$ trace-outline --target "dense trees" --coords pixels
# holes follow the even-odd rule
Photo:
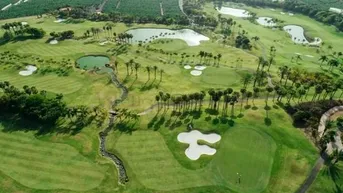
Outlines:
[[[51,32],[50,35],[52,38],[59,40],[71,39],[74,38],[74,31],[70,30],[66,30],[68,31],[56,32]]]
[[[24,24],[20,22],[14,22],[10,23],[6,23],[1,26],[2,29],[6,31],[5,32],[2,39],[5,41],[9,41],[15,38],[32,38],[36,39],[37,38],[41,38],[45,35],[45,31],[42,29],[34,28]]]
[[[22,119],[25,119],[42,124],[55,125],[60,118],[68,117],[72,121],[77,121],[78,126],[82,126],[86,124],[89,116],[93,116],[93,120],[97,121],[97,123],[101,125],[103,121],[106,117],[106,112],[99,107],[90,108],[83,106],[68,107],[63,100],[63,94],[58,94],[54,96],[47,96],[47,92],[43,90],[39,91],[34,87],[24,86],[22,90],[15,87],[6,81],[4,82],[0,82],[0,88],[3,93],[0,97],[0,115],[8,116],[9,115],[13,116],[13,115],[17,116]]]

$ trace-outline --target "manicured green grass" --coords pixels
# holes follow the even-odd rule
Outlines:
[[[293,192],[298,188],[305,178],[316,158],[316,150],[306,139],[302,132],[291,125],[290,119],[281,109],[273,109],[269,112],[271,123],[265,126],[264,118],[263,101],[256,101],[259,110],[243,110],[244,118],[230,119],[207,115],[204,111],[198,118],[191,115],[178,117],[171,117],[168,111],[165,115],[161,112],[154,117],[155,111],[143,117],[133,128],[139,130],[123,133],[116,131],[112,132],[108,139],[108,146],[110,151],[118,153],[126,162],[132,175],[141,183],[148,188],[160,190],[171,190],[210,185],[222,186],[237,192]],[[185,130],[187,124],[191,121],[195,128],[207,133],[216,132],[222,136],[222,140],[213,146],[219,151],[213,156],[202,156],[198,161],[191,161],[183,154],[188,145],[177,142],[177,135]],[[188,171],[187,176],[188,180],[184,182],[181,176],[170,172],[175,172],[183,174],[184,170]],[[237,172],[241,175],[241,184],[238,183]],[[198,181],[200,176],[205,176],[206,181]],[[171,123],[175,123],[179,126],[170,128]],[[178,185],[175,180],[182,180]],[[196,181],[196,185],[189,182]]]
[[[15,86],[22,88],[25,85],[31,86],[35,86],[40,90],[45,90],[50,92],[67,94],[72,93],[78,91],[82,86],[82,81],[72,77],[59,77],[56,75],[44,75],[44,76],[36,74],[29,76],[24,77],[18,74],[2,72],[1,74],[0,72],[0,81],[8,81]]]
[[[98,186],[104,178],[105,169],[98,166],[88,159],[80,154],[74,147],[64,144],[52,143],[41,141],[35,138],[31,132],[27,133],[21,132],[13,132],[9,133],[1,131],[0,134],[0,151],[1,155],[0,160],[1,164],[0,169],[2,172],[23,185],[35,189],[66,189],[78,191],[84,191],[92,189]],[[0,124],[0,130],[9,129]]]

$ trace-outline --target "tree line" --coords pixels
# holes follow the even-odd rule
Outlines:
[[[10,23],[6,23],[1,26],[2,29],[6,31],[5,32],[2,39],[5,41],[9,41],[16,38],[34,38],[32,39],[40,38],[44,37],[44,36],[46,32],[42,29],[35,28],[31,27],[28,25],[21,22],[12,22]]]
[[[28,120],[42,124],[51,125],[56,125],[59,119],[64,118],[69,118],[71,122],[76,124],[79,126],[85,126],[87,123],[90,117],[98,124],[101,125],[107,114],[103,109],[98,106],[91,108],[83,105],[70,107],[63,101],[63,94],[57,94],[52,96],[44,90],[39,90],[35,87],[30,87],[26,85],[21,89],[17,88],[9,83],[8,81],[3,81],[5,82],[0,82],[0,88],[3,93],[0,97],[0,107],[1,109],[0,114],[4,116],[17,116],[24,120]]]

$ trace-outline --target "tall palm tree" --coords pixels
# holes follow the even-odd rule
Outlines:
[[[249,97],[250,99],[253,95],[253,92],[249,91],[246,93],[246,104],[248,107],[249,103]]]
[[[162,82],[162,79],[164,71],[165,70],[161,69],[159,70],[160,74],[160,82]]]
[[[242,88],[241,90],[240,88],[241,98],[242,96],[241,101],[240,113],[242,113],[242,110],[244,97],[246,93],[247,92],[245,88]]]
[[[319,61],[321,61],[320,67],[321,67],[323,63],[328,61],[328,57],[326,55],[322,55],[319,59]]]
[[[137,73],[139,68],[142,66],[140,64],[136,62],[137,63],[134,63],[135,74],[136,78],[138,77],[138,73]]]
[[[148,75],[148,82],[150,80],[151,66],[146,66],[145,69],[147,71]]]
[[[154,73],[154,77],[156,80],[156,75],[158,68],[157,66],[153,66]]]
[[[267,91],[266,100],[266,106],[268,106],[268,101],[270,93],[273,92],[274,89],[271,87],[267,86],[266,91]]]
[[[258,97],[259,95],[260,89],[258,87],[254,87],[253,90],[253,97],[252,101],[254,106],[255,106],[254,101],[254,99]]]

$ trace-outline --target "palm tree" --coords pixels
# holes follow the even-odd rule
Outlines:
[[[150,66],[146,66],[145,68],[148,74],[148,82],[150,80],[150,76],[151,68]]]
[[[299,55],[297,55],[296,58],[296,62],[297,64],[299,60],[302,60],[302,57]]]
[[[253,97],[252,101],[254,106],[255,106],[254,101],[254,99],[258,97],[259,95],[260,89],[258,87],[254,87],[253,90]]]
[[[250,99],[253,95],[253,92],[249,91],[246,93],[246,105],[248,106],[249,105],[248,100],[249,102],[249,97]]]
[[[135,74],[136,78],[138,77],[138,73],[137,73],[139,68],[140,68],[141,65],[138,63],[134,63]]]
[[[274,89],[271,87],[267,86],[266,91],[267,91],[266,100],[266,105],[268,108],[268,103],[269,95],[272,91],[273,92]]]
[[[235,103],[239,102],[238,101],[239,96],[240,98],[239,94],[240,96],[239,92],[234,92],[232,96],[231,97],[230,103],[231,107],[231,117],[234,117],[234,109]]]
[[[157,95],[155,97],[156,102],[157,100],[158,110],[160,107],[159,106],[159,102],[161,98],[159,97],[161,96]]]
[[[129,69],[130,63],[128,62],[125,63],[127,71],[127,77],[129,74]]]
[[[156,80],[156,75],[158,68],[157,66],[153,66],[154,73],[154,77]]]
[[[339,66],[340,62],[339,63],[338,59],[331,59],[328,61],[328,65],[331,67],[329,69],[332,73],[333,68]]]
[[[159,73],[160,71],[160,82],[162,82],[162,79],[164,71],[163,69],[160,69]]]
[[[320,67],[321,67],[323,63],[328,61],[328,57],[326,55],[322,55],[319,59],[319,61],[321,61]]]
[[[240,113],[242,113],[242,110],[244,97],[246,93],[246,89],[245,88],[241,88],[243,89],[240,89],[241,96],[242,96],[241,100],[241,104]]]

